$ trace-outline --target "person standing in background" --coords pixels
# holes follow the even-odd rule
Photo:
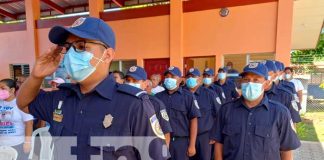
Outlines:
[[[160,85],[161,79],[161,75],[159,74],[154,74],[152,75],[151,75],[150,79],[152,82],[152,89],[151,91],[153,95],[154,95],[165,90],[165,88],[161,86]]]

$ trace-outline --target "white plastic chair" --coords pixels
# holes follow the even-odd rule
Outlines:
[[[35,139],[36,135],[39,135],[40,140],[41,144],[39,156],[39,160],[52,160],[53,158],[54,145],[52,143],[52,137],[50,133],[48,132],[49,128],[50,127],[42,127],[44,128],[40,128],[34,131],[31,138],[31,150],[28,159],[31,160],[33,157],[34,153]]]
[[[18,152],[16,151],[17,150],[9,146],[0,146],[0,154],[1,160],[17,160],[18,154]]]

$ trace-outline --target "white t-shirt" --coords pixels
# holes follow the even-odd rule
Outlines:
[[[154,94],[156,94],[165,90],[164,87],[158,85],[157,87],[153,88],[152,88],[151,92]]]
[[[18,108],[16,103],[16,99],[13,100],[9,102],[8,102],[1,100],[0,101],[0,146],[15,146],[24,143],[25,139],[25,124],[24,122],[28,121],[33,120],[33,116],[25,113]]]
[[[295,84],[294,85],[296,90],[296,92],[297,92],[301,90],[304,90],[304,88],[300,80],[296,79],[293,79],[289,81]]]

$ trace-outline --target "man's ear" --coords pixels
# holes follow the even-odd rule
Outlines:
[[[114,59],[115,53],[114,49],[110,48],[109,48],[104,51],[103,60],[105,63],[109,63]]]

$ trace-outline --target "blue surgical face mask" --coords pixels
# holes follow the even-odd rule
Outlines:
[[[218,79],[223,80],[226,78],[226,73],[218,73]]]
[[[177,80],[173,78],[166,78],[165,77],[164,84],[166,88],[166,89],[171,90],[175,90],[173,89],[177,88]]]
[[[290,80],[291,76],[291,74],[285,74],[285,78],[288,80]]]
[[[203,78],[203,83],[206,85],[210,85],[212,82],[212,78]]]
[[[197,78],[190,77],[190,79],[189,77],[186,81],[186,84],[188,88],[193,88],[197,86],[198,85],[197,80]]]
[[[73,47],[71,47],[66,54],[63,61],[64,67],[66,71],[71,77],[72,79],[78,81],[76,82],[80,82],[84,80],[90,76],[96,69],[97,65],[102,61],[101,59],[94,57],[92,53],[86,51],[80,52],[81,53],[75,51]],[[98,63],[94,66],[92,66],[90,62],[93,58],[98,60]]]
[[[141,89],[141,85],[138,83],[125,83],[127,84],[134,87]]]
[[[264,91],[263,88],[263,84],[261,83],[256,83],[250,82],[248,83],[242,83],[242,93],[243,97],[249,101],[253,101],[257,99],[261,96]]]

